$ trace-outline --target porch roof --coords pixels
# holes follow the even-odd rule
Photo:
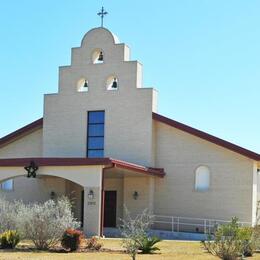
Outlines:
[[[44,157],[38,158],[31,157],[33,158],[18,158],[0,159],[0,167],[24,167],[29,165],[32,161],[38,166],[80,166],[89,165],[87,166],[96,165],[100,165],[105,166],[105,169],[116,168],[120,168],[128,170],[131,170],[136,172],[153,176],[164,177],[165,173],[163,168],[153,168],[131,163],[126,161],[119,160],[111,158],[67,158],[48,158]]]

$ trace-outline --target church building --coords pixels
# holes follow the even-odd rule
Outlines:
[[[126,44],[120,43],[117,37],[104,27],[91,29],[83,38],[80,47],[72,48],[71,65],[59,67],[59,81],[57,93],[44,95],[44,108],[43,117],[0,139],[0,195],[9,200],[21,199],[25,202],[44,201],[66,195],[72,199],[74,216],[81,222],[85,233],[91,235],[103,235],[106,230],[117,228],[124,215],[124,205],[134,217],[147,208],[155,217],[154,229],[169,231],[180,231],[203,232],[213,227],[214,223],[228,221],[235,215],[240,221],[252,225],[256,222],[258,194],[260,194],[258,182],[258,174],[260,167],[260,154],[246,149],[161,115],[157,111],[157,90],[143,86],[142,75],[142,64],[130,59],[130,49]]]

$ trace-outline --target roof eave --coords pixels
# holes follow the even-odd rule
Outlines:
[[[21,138],[43,127],[43,118],[41,118],[37,120],[15,131],[1,138],[0,139],[0,148],[13,142],[16,140]]]

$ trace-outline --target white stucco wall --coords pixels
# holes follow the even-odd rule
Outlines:
[[[153,177],[125,177],[124,180],[124,204],[133,217],[134,216],[135,216],[142,213],[145,209],[147,209],[153,213],[153,209],[154,203],[153,204],[154,192]],[[133,194],[135,191],[138,192],[139,197],[135,200],[133,197]]]
[[[161,179],[157,178],[155,188],[155,213],[159,215],[173,215],[177,216],[207,218],[228,220],[233,216],[237,216],[242,221],[246,221],[250,222],[254,219],[255,211],[256,192],[253,186],[256,181],[256,168],[253,161],[247,158],[216,145],[174,128],[158,122],[154,122],[156,128],[157,142],[156,167],[164,167],[166,174],[165,178]],[[211,173],[210,180],[210,190],[203,192],[199,192],[194,190],[195,178],[195,169],[201,165],[205,165],[209,167]]]
[[[99,166],[41,166],[37,172],[37,176],[51,176],[63,178],[69,180],[78,184],[84,187],[101,187],[101,182],[102,168],[104,167],[97,165]],[[0,167],[0,181],[20,176],[26,176],[26,172],[23,167]]]

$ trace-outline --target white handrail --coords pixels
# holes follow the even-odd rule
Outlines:
[[[153,223],[164,224],[170,225],[169,226],[168,230],[169,228],[173,233],[175,230],[175,225],[176,227],[176,231],[179,232],[180,230],[180,226],[192,226],[196,228],[203,228],[204,233],[211,233],[213,230],[213,228],[220,224],[226,223],[230,223],[230,221],[224,220],[210,219],[204,218],[197,218],[187,217],[158,215],[154,215],[154,218]],[[252,225],[252,223],[248,222],[239,222],[240,225]],[[170,220],[158,220],[158,218],[167,219],[167,218]],[[197,229],[196,232],[198,232]]]

